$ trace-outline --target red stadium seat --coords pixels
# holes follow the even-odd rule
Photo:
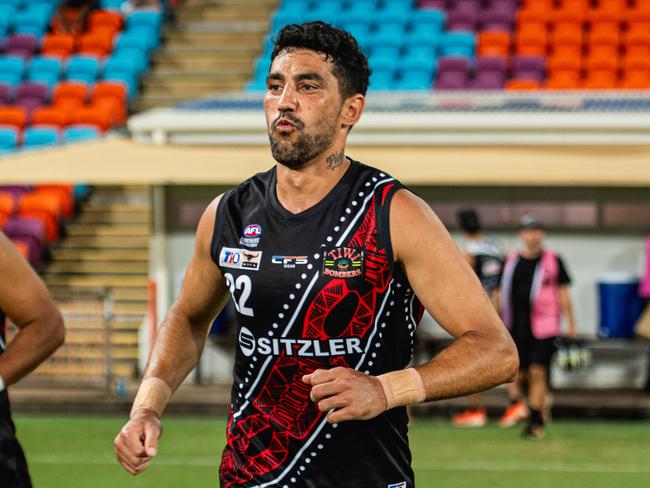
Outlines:
[[[27,114],[26,110],[22,107],[18,106],[5,106],[0,108],[0,125],[7,125],[14,126],[18,128],[22,129],[26,126],[27,122]]]

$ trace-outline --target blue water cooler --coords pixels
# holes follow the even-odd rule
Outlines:
[[[606,338],[631,338],[635,337],[634,327],[643,310],[643,302],[638,293],[639,280],[631,275],[620,273],[613,273],[602,276],[597,283],[598,289],[600,318],[598,332],[599,337]]]

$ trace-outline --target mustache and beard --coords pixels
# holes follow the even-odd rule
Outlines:
[[[275,160],[291,169],[300,169],[323,152],[331,145],[337,130],[337,120],[341,112],[342,106],[314,125],[311,130],[305,130],[305,124],[289,112],[282,113],[270,124],[269,137],[272,155]],[[287,120],[293,124],[298,135],[294,143],[285,137],[289,133],[277,132],[276,127],[281,118]]]

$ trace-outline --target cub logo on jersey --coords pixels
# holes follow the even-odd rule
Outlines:
[[[249,247],[256,247],[259,243],[262,233],[262,227],[258,224],[248,224],[244,229],[241,236],[239,243],[244,246]]]
[[[222,247],[219,258],[219,265],[225,267],[239,269],[258,270],[260,266],[262,251],[250,251],[242,249]]]
[[[363,276],[363,270],[364,254],[362,249],[342,247],[340,247],[325,251],[323,262],[323,275],[338,278],[343,278],[347,279]]]

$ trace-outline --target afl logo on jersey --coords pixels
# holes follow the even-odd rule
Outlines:
[[[244,229],[242,235],[240,239],[240,245],[248,247],[255,247],[259,244],[260,238],[262,234],[262,227],[258,224],[248,224]]]
[[[323,267],[323,275],[338,278],[353,278],[362,276],[363,272],[363,250],[354,248],[340,247],[328,251],[324,254]]]

